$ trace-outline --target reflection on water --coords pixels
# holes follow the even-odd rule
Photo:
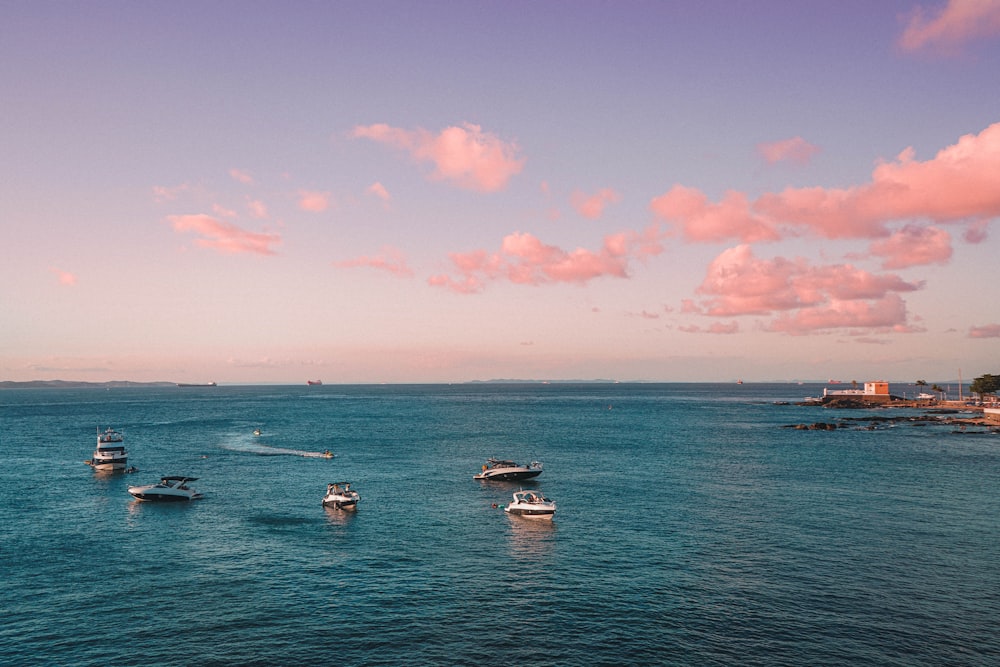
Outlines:
[[[332,506],[323,505],[323,509],[326,514],[328,524],[332,526],[346,526],[352,521],[358,510],[352,510],[338,509]]]
[[[529,518],[513,515],[507,515],[510,528],[509,532],[511,555],[521,559],[536,559],[550,554],[554,546],[557,528],[554,520]]]

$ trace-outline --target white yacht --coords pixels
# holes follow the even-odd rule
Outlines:
[[[541,492],[534,490],[525,490],[521,489],[513,493],[513,501],[503,508],[509,514],[530,518],[545,519],[551,520],[556,510],[556,503],[552,500],[543,496]]]
[[[481,472],[472,477],[477,480],[510,481],[529,479],[540,475],[542,471],[542,463],[533,460],[529,465],[520,465],[513,461],[495,458],[489,458],[482,467]]]
[[[161,478],[160,483],[141,486],[128,486],[128,493],[140,501],[187,501],[201,498],[202,494],[187,485],[188,482],[197,481],[197,478],[181,476],[167,476]]]
[[[323,499],[322,504],[328,507],[332,507],[336,509],[355,510],[360,499],[359,494],[350,488],[351,486],[349,482],[328,483],[326,494]]]
[[[96,470],[103,471],[125,470],[127,466],[127,453],[124,447],[123,434],[109,427],[102,433],[98,427],[97,444],[92,459],[86,462]]]

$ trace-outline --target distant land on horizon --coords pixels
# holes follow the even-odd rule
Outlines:
[[[80,381],[50,380],[35,380],[33,381],[0,381],[0,388],[89,388],[142,387],[153,387],[176,386],[175,382],[145,382],[123,381],[94,382]]]
[[[30,381],[0,381],[0,389],[41,388],[86,388],[161,387],[173,386],[184,387],[201,387],[216,386],[215,383],[194,384],[163,381],[151,382],[119,381],[96,382],[86,381],[52,380],[34,380]],[[516,379],[491,379],[454,383],[427,383],[431,384],[585,384],[589,383],[598,384],[614,384],[620,381],[605,379],[540,380]],[[260,383],[260,386],[297,386],[297,383]],[[256,383],[232,383],[232,386],[257,386]],[[646,381],[637,380],[623,382],[627,384],[643,383]],[[402,384],[425,384],[423,383],[398,383]]]

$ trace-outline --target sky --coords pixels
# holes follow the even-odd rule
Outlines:
[[[225,1],[153,3],[5,1],[0,7],[0,245],[0,380],[151,381],[241,383],[444,383],[494,379],[658,381],[942,381],[1000,372],[1000,266],[997,261],[1000,185],[1000,0],[698,1],[309,2]]]

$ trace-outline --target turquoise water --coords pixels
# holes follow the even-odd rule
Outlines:
[[[279,664],[424,665],[1000,665],[1000,436],[956,433],[949,427],[912,424],[802,432],[784,426],[868,415],[781,404],[820,391],[807,385],[537,385],[253,387],[19,390],[0,391],[0,446],[7,463],[0,473],[4,519],[0,525],[0,663],[60,665],[274,665]],[[499,508],[518,486],[471,480],[485,459],[493,455],[544,462],[545,473],[528,483],[559,503],[551,525],[507,516]],[[125,488],[172,474],[192,475],[205,498],[190,504],[134,503]],[[121,429],[136,474],[100,475],[81,463],[93,452],[97,426]],[[363,497],[356,514],[327,510],[320,502],[328,482],[350,480]],[[337,454],[332,461],[315,456],[327,448]]]

